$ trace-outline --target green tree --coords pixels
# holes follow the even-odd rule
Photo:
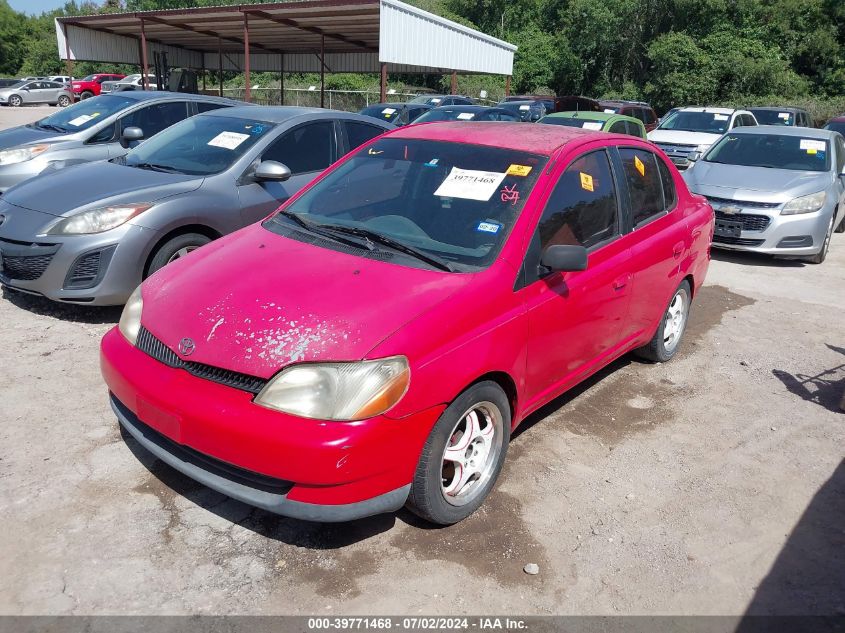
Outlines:
[[[7,75],[16,75],[23,61],[23,54],[29,42],[27,37],[25,16],[13,10],[6,0],[0,0],[0,74]]]

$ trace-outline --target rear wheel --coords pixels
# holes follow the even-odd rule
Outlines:
[[[477,510],[493,488],[504,462],[510,437],[511,418],[509,400],[499,385],[490,380],[472,386],[459,396],[443,413],[428,437],[415,473],[407,505],[417,515],[433,523],[447,525],[459,522]]]
[[[70,98],[66,95],[61,95],[58,100],[57,105],[62,108],[69,106],[71,102]]]
[[[89,91],[83,91],[80,96],[80,100],[84,100],[94,96],[93,92]]]
[[[18,95],[11,95],[9,98],[8,102],[10,106],[16,107],[20,107],[22,104],[22,98]]]
[[[209,237],[196,233],[186,233],[188,234],[179,235],[169,240],[159,247],[155,253],[151,261],[147,271],[147,276],[151,275],[168,264],[190,253],[211,241]]]
[[[821,249],[817,254],[807,258],[806,261],[813,264],[820,264],[824,262],[827,256],[834,227],[835,217],[835,213],[831,218],[825,235]]]
[[[643,358],[656,362],[665,362],[671,359],[677,351],[687,323],[691,302],[691,289],[688,281],[684,280],[673,295],[652,340],[647,345],[635,350],[636,354]]]

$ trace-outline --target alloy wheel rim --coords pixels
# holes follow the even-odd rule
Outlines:
[[[169,259],[167,263],[169,264],[178,259],[185,256],[200,247],[196,246],[186,246],[176,251]]]
[[[503,419],[501,411],[495,404],[485,401],[474,405],[463,414],[451,432],[441,459],[441,491],[446,502],[454,506],[463,506],[478,498],[482,494],[496,467],[502,447],[503,435]]]
[[[668,352],[672,352],[677,346],[683,333],[685,326],[688,302],[685,290],[679,290],[674,296],[668,307],[665,317],[664,324],[663,337],[664,349]]]

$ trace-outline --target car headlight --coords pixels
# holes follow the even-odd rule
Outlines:
[[[146,203],[117,205],[98,208],[83,212],[60,220],[47,229],[45,235],[71,235],[100,233],[118,227],[154,205]]]
[[[136,344],[141,324],[140,322],[143,304],[140,284],[130,296],[125,305],[120,318],[118,325],[119,330],[123,335],[132,345]]]
[[[0,151],[0,166],[19,163],[27,161],[44,152],[51,147],[48,143],[30,146],[18,147]]]
[[[816,193],[800,197],[795,198],[786,204],[781,212],[781,215],[787,215],[809,213],[817,211],[824,206],[826,199],[826,191],[821,191]]]
[[[401,355],[377,360],[340,363],[318,363],[297,365],[286,369],[273,378],[255,398],[255,403],[265,407],[308,418],[339,421],[351,421],[364,419],[384,413],[398,402],[405,394],[409,385],[410,373],[407,359]]]

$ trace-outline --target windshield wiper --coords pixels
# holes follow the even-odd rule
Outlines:
[[[373,244],[361,244],[360,242],[343,238],[328,231],[322,230],[322,226],[302,218],[299,214],[286,210],[282,210],[277,214],[289,219],[308,231],[336,242],[357,248],[365,247],[368,250],[374,250]]]
[[[45,129],[54,131],[62,133],[66,133],[68,130],[59,126],[51,124],[44,124],[39,122],[34,125],[40,129]]]
[[[130,166],[142,169],[165,173],[178,174],[183,174],[183,172],[174,168],[164,165],[145,162],[141,162],[139,163],[131,164]]]
[[[416,258],[437,268],[449,272],[456,272],[451,264],[441,259],[423,252],[404,243],[382,234],[363,228],[332,224],[320,224],[321,228],[325,229],[349,234],[359,236],[369,241],[375,242]]]

